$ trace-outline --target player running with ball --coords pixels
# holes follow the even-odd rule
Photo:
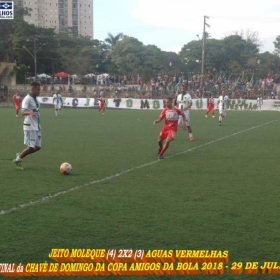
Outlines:
[[[183,125],[182,123],[183,130],[187,130],[186,121],[186,117],[183,111],[182,111],[175,106],[172,105],[172,98],[170,97],[166,99],[166,107],[161,113],[158,119],[153,122],[153,124],[156,124],[160,122],[164,119],[165,119],[164,125],[158,137],[158,146],[159,144],[158,157],[159,159],[163,159],[163,155],[168,148],[171,141],[175,140],[176,135],[178,127],[178,122],[179,116],[182,116],[183,120]],[[164,138],[165,139],[165,143],[163,145],[163,143]]]

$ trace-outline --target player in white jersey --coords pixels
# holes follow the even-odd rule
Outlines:
[[[229,104],[229,98],[226,94],[226,92],[224,89],[219,97],[217,105],[219,109],[219,125],[221,125],[223,119],[226,115],[226,110]]]
[[[37,82],[31,82],[31,92],[23,99],[21,112],[24,117],[23,129],[24,131],[24,144],[28,146],[22,152],[17,154],[17,158],[13,160],[17,168],[23,170],[22,163],[22,159],[28,155],[38,151],[41,149],[41,137],[40,114],[40,104],[37,99],[40,93],[40,84]]]
[[[55,91],[57,92],[53,95],[53,102],[55,110],[55,113],[56,117],[59,116],[61,116],[61,112],[62,104],[63,104],[62,97],[59,91]]]
[[[187,89],[185,84],[181,84],[180,88],[181,92],[177,97],[177,107],[184,112],[184,113],[186,117],[186,124],[189,135],[190,142],[191,141],[195,140],[194,139],[190,122],[190,111],[192,104],[192,99],[190,94],[188,92],[187,94]],[[181,126],[182,126],[183,122],[183,120],[182,116],[180,116],[178,121],[178,125]]]
[[[263,104],[263,100],[260,94],[259,97],[257,99],[257,104],[259,111],[261,111],[261,107]]]

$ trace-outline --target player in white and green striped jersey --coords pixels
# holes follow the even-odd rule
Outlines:
[[[23,170],[22,163],[22,159],[28,155],[38,151],[41,149],[41,136],[40,113],[40,104],[38,100],[37,101],[37,97],[40,93],[40,84],[37,82],[31,82],[31,92],[23,99],[21,112],[24,117],[23,129],[24,131],[24,143],[27,147],[20,153],[16,155],[17,157],[13,161],[17,168]]]
[[[226,115],[226,111],[229,104],[229,100],[230,102],[228,95],[227,97],[226,92],[224,89],[218,99],[217,105],[219,109],[219,125],[221,125],[223,119]]]
[[[59,116],[61,116],[61,112],[62,104],[63,104],[62,97],[59,91],[55,91],[57,92],[53,95],[53,102],[55,109],[55,113],[56,117]]]

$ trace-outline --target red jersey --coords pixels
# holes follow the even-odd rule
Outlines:
[[[213,107],[215,103],[215,99],[211,97],[208,99],[208,106]]]
[[[102,95],[100,98],[100,105],[103,106],[105,105],[105,99]]]
[[[172,129],[172,130],[177,132],[179,115],[183,116],[185,114],[181,110],[174,106],[174,107],[170,109],[166,107],[161,113],[159,117],[161,120],[165,118],[165,122],[163,128],[163,130],[167,130]]]
[[[214,97],[213,99],[212,97],[208,99],[208,104],[210,105],[214,105]]]
[[[21,99],[20,95],[16,93],[16,94],[13,95],[13,100],[15,104],[16,105],[20,106]]]

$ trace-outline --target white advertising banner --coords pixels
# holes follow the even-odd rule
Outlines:
[[[165,99],[144,99],[122,98],[106,98],[106,104],[107,108],[128,109],[149,109],[160,110],[165,107]],[[93,108],[99,106],[99,98],[77,98],[63,97],[63,103],[64,107],[81,108]],[[234,110],[259,110],[256,100],[244,99],[230,99],[229,109]],[[272,99],[267,100],[263,100],[263,105],[261,106],[261,110],[280,110],[280,100]],[[193,103],[192,110],[207,110],[207,101],[206,97],[201,99],[193,99]],[[53,97],[37,97],[40,103],[42,104],[53,105]],[[217,99],[215,99],[215,109],[217,106]]]

